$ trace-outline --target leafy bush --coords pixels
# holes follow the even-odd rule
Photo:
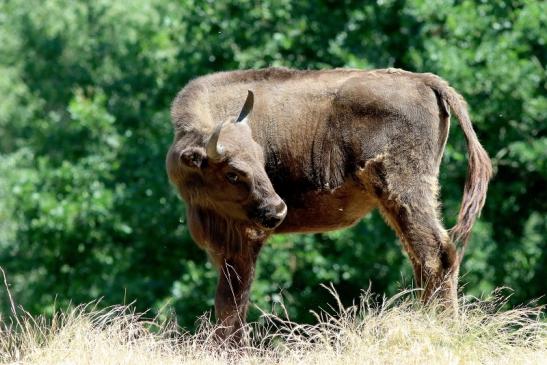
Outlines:
[[[172,138],[168,109],[175,94],[190,78],[215,71],[273,65],[303,68],[320,68],[346,66],[367,68],[395,66],[418,72],[435,72],[448,80],[467,98],[479,137],[494,160],[496,171],[482,219],[476,226],[462,270],[466,293],[476,294],[504,284],[515,289],[514,304],[546,294],[547,237],[546,154],[545,39],[546,3],[538,1],[508,1],[470,2],[408,0],[321,2],[264,1],[256,2],[173,2],[165,0],[139,0],[130,2],[45,0],[13,0],[0,3],[0,265],[11,275],[14,295],[31,312],[53,312],[54,307],[102,298],[105,305],[135,300],[138,310],[173,305],[182,324],[191,326],[198,315],[211,306],[216,276],[204,253],[193,244],[185,226],[184,209],[166,180],[163,158]],[[271,307],[282,295],[293,320],[312,320],[308,310],[331,300],[317,285],[326,281],[334,282],[345,304],[370,285],[374,291],[392,293],[411,282],[410,269],[394,235],[375,213],[351,229],[327,234],[278,236],[272,239],[262,254],[252,297],[263,308]],[[465,176],[465,146],[459,129],[454,127],[442,168],[442,197],[447,226],[454,223]]]

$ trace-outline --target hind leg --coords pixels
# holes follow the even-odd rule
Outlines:
[[[436,212],[422,209],[416,204],[403,205],[398,200],[386,199],[381,204],[382,213],[391,226],[395,229],[413,265],[415,279],[417,286],[423,289],[422,300],[427,303],[433,298],[438,299],[448,308],[457,310],[457,287],[458,263],[455,245],[451,241],[446,231],[440,223]]]
[[[390,226],[395,230],[403,245],[412,263],[417,286],[423,289],[422,300],[425,304],[433,299],[438,299],[448,309],[457,311],[457,282],[459,267],[456,248],[440,221],[437,207],[436,188],[436,176],[413,176],[412,180],[419,183],[411,183],[406,176],[389,175],[389,170],[385,168],[382,162],[373,162],[367,166],[367,180],[369,187],[378,200],[380,211]],[[401,184],[401,182],[409,182],[408,184]]]

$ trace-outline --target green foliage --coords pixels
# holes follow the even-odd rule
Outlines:
[[[462,270],[465,292],[477,295],[502,284],[515,288],[514,304],[547,294],[546,137],[545,48],[546,2],[518,1],[461,2],[412,0],[317,2],[267,1],[207,2],[154,0],[129,2],[41,0],[11,0],[0,3],[0,203],[0,264],[8,272],[17,301],[32,312],[51,312],[54,306],[102,298],[103,305],[134,301],[140,310],[173,305],[182,324],[189,325],[206,309],[211,308],[216,274],[204,254],[193,244],[185,226],[183,207],[169,185],[164,170],[164,156],[172,138],[168,106],[178,90],[193,77],[215,71],[273,65],[302,68],[351,67],[376,68],[392,66],[420,72],[435,72],[448,80],[467,98],[478,135],[494,160],[496,171],[482,219],[476,226]],[[351,302],[365,288],[390,293],[411,283],[411,270],[394,235],[376,212],[351,229],[326,234],[281,236],[272,238],[261,255],[253,297],[255,304],[268,309],[283,299],[294,320],[311,320],[308,310],[327,305],[330,296],[318,284],[334,282],[344,302]],[[466,171],[465,144],[457,126],[450,138],[442,169],[442,196],[447,225],[454,224]],[[6,295],[0,295],[0,308],[5,308]]]

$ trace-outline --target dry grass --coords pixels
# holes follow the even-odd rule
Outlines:
[[[260,322],[251,325],[246,329],[251,343],[239,351],[219,348],[213,341],[211,324],[205,319],[196,334],[182,332],[172,323],[161,323],[157,320],[146,320],[125,305],[99,310],[93,305],[82,306],[57,314],[48,320],[19,313],[16,319],[0,322],[0,360],[2,364],[224,364],[228,363],[255,364],[447,364],[536,364],[547,363],[547,323],[541,320],[542,313],[539,308],[524,308],[500,311],[500,299],[479,300],[463,303],[459,315],[455,317],[444,316],[433,308],[424,309],[407,292],[388,300],[375,300],[365,293],[359,305],[348,308],[338,307],[334,316],[324,313],[317,314],[318,323],[314,325],[302,325],[265,313]]]

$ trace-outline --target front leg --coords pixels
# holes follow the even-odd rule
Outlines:
[[[218,255],[212,258],[218,269],[219,277],[215,300],[215,313],[219,326],[216,333],[221,340],[228,340],[231,342],[239,343],[243,335],[243,328],[245,324],[249,301],[250,288],[254,277],[256,262],[262,243],[248,243],[252,246],[239,252],[228,255]]]

